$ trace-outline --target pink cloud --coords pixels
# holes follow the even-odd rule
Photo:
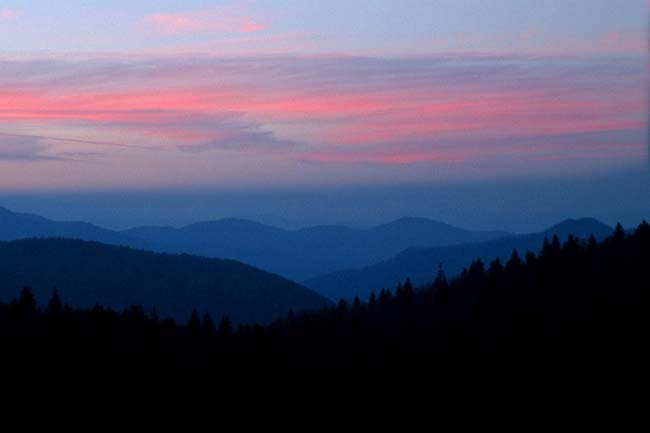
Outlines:
[[[163,14],[157,13],[151,15],[146,18],[147,21],[159,27],[162,32],[172,34],[187,32],[194,32],[203,30],[201,24],[190,17],[179,14]]]
[[[538,37],[540,31],[536,28],[532,28],[532,27],[526,31],[521,34],[520,33],[519,39],[524,42],[528,42]]]
[[[591,143],[603,134],[615,134],[621,145],[634,146],[636,137],[628,131],[641,131],[644,125],[645,101],[634,79],[620,80],[620,73],[643,80],[643,65],[637,68],[631,59],[601,68],[587,59],[528,59],[524,58],[494,59],[451,58],[383,59],[334,57],[322,58],[203,59],[193,62],[154,59],[134,60],[127,65],[109,62],[105,66],[115,80],[108,82],[91,78],[107,76],[67,62],[68,75],[60,73],[51,79],[29,68],[26,76],[12,76],[12,85],[0,86],[0,124],[7,126],[34,125],[61,129],[90,128],[100,135],[120,135],[134,143],[200,152],[216,147],[251,153],[283,155],[286,159],[324,163],[370,163],[396,165],[419,163],[457,164],[481,158],[521,152],[541,158],[565,155],[566,137],[590,135]],[[594,152],[605,152],[601,142]],[[0,70],[0,82],[8,82]]]
[[[19,14],[17,11],[9,9],[2,9],[4,10],[0,10],[0,21],[13,21],[18,18]]]
[[[627,54],[628,53],[646,53],[647,49],[647,34],[643,33],[628,32],[619,30],[612,30],[603,35],[598,44],[600,49],[604,52]]]
[[[240,31],[244,33],[251,33],[266,30],[267,27],[265,25],[254,22],[250,22],[245,24],[240,27]]]
[[[204,10],[170,13],[154,13],[146,16],[144,19],[145,24],[157,31],[167,35],[175,35],[189,33],[248,33],[257,32],[265,30],[267,26],[251,19],[248,12],[242,9],[231,6],[224,6]]]

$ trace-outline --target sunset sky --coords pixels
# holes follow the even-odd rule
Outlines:
[[[6,194],[191,189],[371,188],[406,185],[479,184],[483,182],[583,181],[648,168],[648,0],[409,0],[91,1],[0,0],[0,191]]]

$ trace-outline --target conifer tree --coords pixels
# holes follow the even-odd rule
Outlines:
[[[57,315],[61,313],[63,307],[62,302],[59,295],[58,289],[55,287],[51,298],[48,304],[47,312],[52,315]]]
[[[447,302],[449,298],[449,286],[448,281],[444,272],[442,264],[439,264],[438,271],[435,280],[432,286],[434,303],[443,304]]]
[[[402,289],[402,300],[405,304],[409,305],[413,303],[415,298],[415,292],[410,278],[407,278]]]
[[[37,307],[37,303],[33,294],[32,289],[28,287],[24,287],[21,291],[19,296],[18,305],[21,311],[25,313],[34,313]]]
[[[370,294],[368,302],[368,306],[370,310],[373,310],[377,305],[377,299],[376,295],[374,291],[373,290]]]
[[[617,223],[617,224],[612,238],[615,243],[619,243],[625,239],[626,237],[626,233],[623,227],[620,223]]]
[[[220,323],[218,330],[218,334],[223,338],[231,337],[233,332],[231,320],[227,314],[223,314]]]
[[[216,333],[216,327],[213,320],[211,316],[208,312],[206,312],[203,317],[201,327],[204,332],[210,335],[212,335]]]
[[[154,305],[152,308],[152,310],[150,316],[151,321],[155,322],[153,323],[158,323],[159,321],[159,316],[158,311],[156,306]]]
[[[357,313],[360,311],[361,307],[361,302],[359,297],[357,296],[355,296],[353,302],[353,312]]]
[[[191,313],[190,320],[189,318],[188,325],[188,329],[193,332],[198,332],[201,328],[201,324],[198,312],[196,308],[194,308]]]

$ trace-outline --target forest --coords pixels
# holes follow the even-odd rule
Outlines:
[[[601,241],[571,237],[562,244],[557,236],[546,240],[540,253],[513,251],[508,261],[472,261],[458,277],[447,279],[443,264],[432,265],[433,282],[416,288],[408,279],[394,289],[378,288],[365,303],[357,299],[324,306],[321,310],[288,315],[267,325],[240,323],[235,326],[228,316],[214,317],[194,311],[184,324],[135,305],[118,312],[98,305],[91,309],[76,309],[66,305],[55,287],[47,305],[39,305],[30,288],[24,287],[10,303],[0,304],[0,343],[3,348],[3,363],[21,367],[46,364],[60,368],[189,369],[218,372],[231,371],[267,371],[281,369],[360,369],[405,368],[435,371],[437,365],[467,365],[468,361],[484,363],[554,364],[596,362],[600,365],[630,365],[640,362],[647,337],[650,248],[650,225],[645,221],[632,231],[625,231],[619,223],[613,235]]]

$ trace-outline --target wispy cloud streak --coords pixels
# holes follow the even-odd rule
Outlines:
[[[644,84],[644,61],[637,57],[541,57],[478,55],[442,55],[405,58],[382,58],[339,56],[271,56],[247,58],[186,57],[73,60],[41,59],[0,61],[0,127],[7,131],[5,141],[16,128],[23,127],[64,130],[73,138],[78,130],[91,131],[94,138],[83,143],[91,150],[118,141],[135,150],[156,149],[194,153],[216,150],[318,163],[404,165],[421,163],[457,165],[470,162],[561,157],[567,155],[567,136],[580,145],[569,152],[589,158],[613,152],[596,138],[610,134],[622,134],[610,146],[625,149],[643,145],[646,101],[637,89]],[[39,155],[32,141],[32,154]]]

